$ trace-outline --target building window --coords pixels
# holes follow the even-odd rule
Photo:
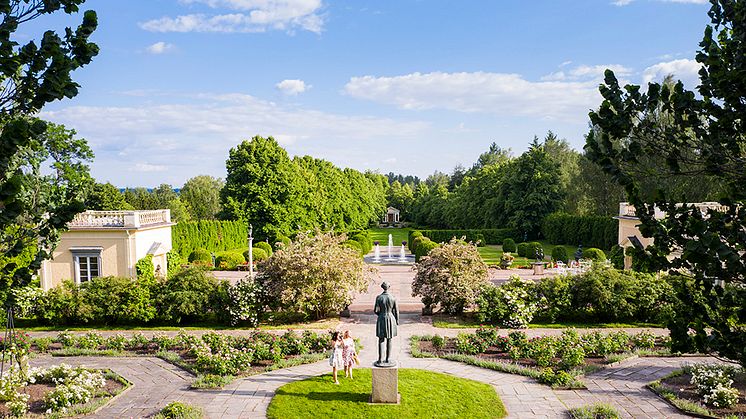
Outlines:
[[[75,254],[76,282],[79,284],[88,281],[101,275],[101,261],[100,254]]]

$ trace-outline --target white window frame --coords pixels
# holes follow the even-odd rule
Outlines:
[[[88,279],[86,282],[93,278],[100,277],[102,272],[101,255],[100,251],[93,251],[89,250],[85,251],[73,251],[75,274],[75,283],[79,285],[85,281],[81,281],[80,258],[95,258],[97,262],[98,270],[97,275],[91,275],[90,268],[90,261],[88,264]]]

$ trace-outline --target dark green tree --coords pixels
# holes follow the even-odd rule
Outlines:
[[[85,150],[79,142],[71,141],[71,137],[49,135],[55,128],[48,129],[46,122],[32,117],[48,103],[77,95],[79,85],[70,78],[73,71],[89,63],[98,52],[98,46],[87,41],[97,25],[96,13],[89,11],[84,14],[82,24],[75,29],[66,28],[64,38],[53,31],[46,31],[39,41],[31,40],[22,45],[17,41],[28,36],[25,30],[27,23],[39,17],[61,11],[66,14],[76,13],[84,0],[1,0],[0,5],[0,94],[0,212],[0,254],[11,260],[22,253],[30,244],[37,247],[33,257],[21,265],[12,262],[0,267],[1,287],[8,288],[26,285],[45,259],[49,258],[59,236],[59,232],[84,206],[82,193],[85,189],[78,188],[78,184],[87,174],[84,161],[90,158],[89,150]],[[53,175],[43,175],[39,169],[45,155],[52,161]],[[22,35],[15,35],[21,29]]]
[[[542,143],[535,137],[528,151],[513,161],[507,169],[506,176],[501,186],[500,195],[502,219],[506,221],[507,225],[530,237],[537,237],[541,223],[545,216],[558,210],[562,202],[563,192],[560,165],[549,156]]]
[[[698,95],[686,89],[680,81],[674,85],[650,83],[645,93],[636,85],[620,86],[612,71],[607,70],[600,91],[604,99],[599,109],[589,114],[593,128],[587,138],[586,149],[588,156],[625,188],[628,200],[634,205],[641,224],[641,234],[654,239],[654,245],[634,251],[633,257],[650,270],[678,270],[684,277],[677,289],[681,304],[669,324],[674,350],[711,352],[746,365],[746,320],[744,311],[746,266],[746,136],[746,0],[711,0],[710,16],[696,59],[701,65]],[[723,188],[718,207],[705,209],[681,203],[675,193],[659,188],[651,193],[643,188],[645,170],[640,172],[640,164],[651,156],[666,164],[658,164],[654,175],[661,178],[698,179],[701,184],[713,180]],[[655,219],[656,207],[666,214],[662,220]]]

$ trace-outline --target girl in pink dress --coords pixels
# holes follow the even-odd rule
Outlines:
[[[356,356],[355,343],[348,330],[344,332],[344,336],[342,340],[343,345],[343,349],[342,356],[345,374],[345,377],[353,378],[352,369],[353,371],[353,366],[356,362]]]

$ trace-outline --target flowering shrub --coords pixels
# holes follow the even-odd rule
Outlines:
[[[104,342],[103,337],[99,334],[95,332],[89,332],[84,335],[79,337],[77,340],[77,346],[83,349],[98,349]]]
[[[484,287],[476,301],[478,307],[477,318],[480,322],[488,322],[510,328],[526,328],[533,319],[539,309],[539,305],[533,295],[535,286],[532,281],[523,281],[517,276],[512,276],[508,282],[498,287],[490,284]]]
[[[695,364],[688,368],[691,375],[691,384],[696,386],[697,393],[701,395],[705,404],[720,408],[727,408],[737,403],[739,394],[737,389],[732,387],[733,381],[733,377],[737,370],[736,368],[728,366],[700,364]]]
[[[44,291],[40,288],[35,286],[25,286],[27,287],[16,288],[12,290],[15,300],[15,314],[20,318],[32,318],[36,316],[36,309],[39,299],[44,295]]]
[[[265,297],[264,290],[259,282],[247,278],[239,281],[234,285],[227,285],[226,291],[227,295],[227,303],[224,308],[222,315],[233,326],[241,324],[253,327],[258,324],[266,308],[264,303]]]
[[[446,340],[445,338],[437,334],[433,336],[431,341],[433,345],[433,347],[437,349],[441,349],[445,346]]]
[[[127,347],[128,339],[122,334],[117,332],[117,334],[106,339],[106,346],[110,349],[118,351],[122,351]]]
[[[461,333],[456,336],[455,341],[455,345],[457,352],[469,355],[473,355],[477,354],[481,352],[481,347],[474,342],[476,341],[470,337],[473,335],[469,335],[464,333]]]
[[[429,307],[439,305],[444,312],[455,314],[463,313],[464,309],[474,304],[482,288],[488,284],[487,266],[481,258],[476,246],[459,241],[454,238],[449,242],[437,247],[432,250],[415,265],[416,274],[412,286],[412,295],[421,297],[424,304]]]
[[[555,358],[557,350],[557,339],[551,336],[545,336],[543,337],[538,337],[528,340],[526,352],[529,357],[535,360],[538,366],[543,367],[547,367],[551,365],[554,358]]]
[[[643,349],[651,349],[655,347],[655,335],[649,332],[643,331],[636,334],[632,337],[632,342],[635,347]]]

